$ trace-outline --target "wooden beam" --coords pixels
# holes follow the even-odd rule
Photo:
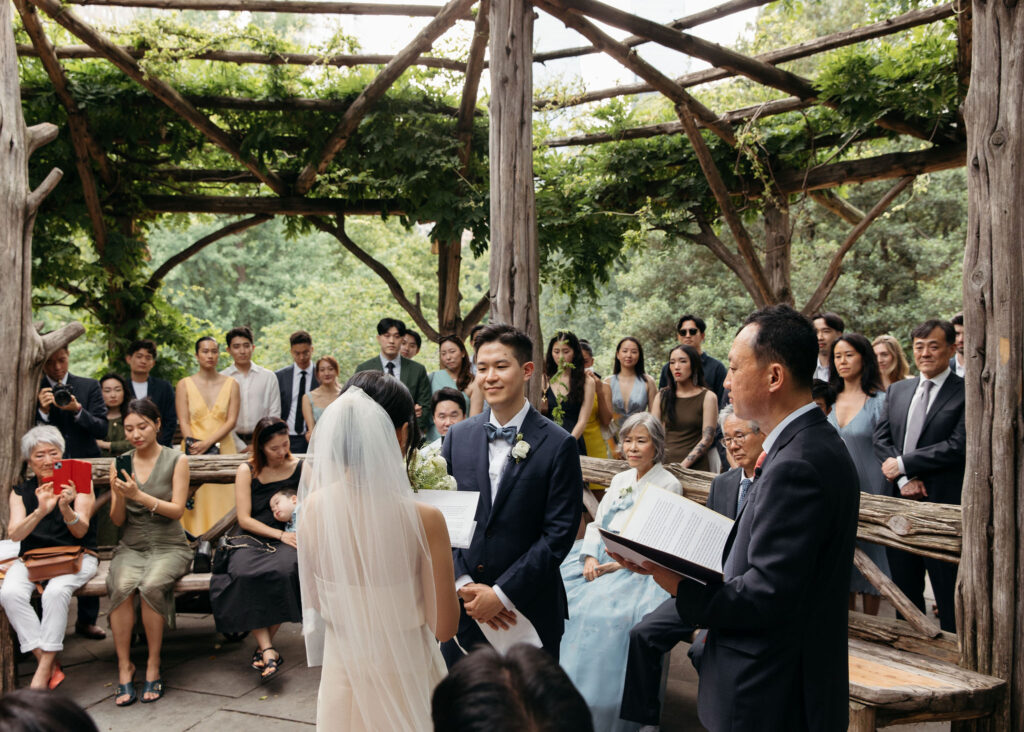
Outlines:
[[[855,29],[831,34],[756,56],[756,60],[771,64],[776,64],[807,57],[830,50],[855,44],[867,40],[893,34],[910,28],[935,22],[953,14],[952,2],[930,8],[910,11],[899,16]],[[543,109],[568,107],[628,95],[654,92],[654,88],[645,82],[596,90],[562,100],[552,99],[538,99],[534,101],[535,107]],[[734,76],[734,72],[725,69],[711,68],[682,76],[675,81],[685,88]]]
[[[730,0],[730,1],[669,22],[665,26],[678,30],[683,30],[716,20],[750,8],[759,7],[774,0]],[[534,54],[533,59],[535,63],[543,63],[548,61],[581,56],[601,52],[595,46],[582,46]],[[625,45],[631,48],[650,42],[646,39],[638,36],[631,36],[620,41]]]
[[[257,12],[305,14],[371,15],[419,17],[435,17],[441,10],[442,6],[408,4],[329,2],[309,2],[301,0],[68,0],[69,4],[86,5],[101,7],[139,7],[174,10]],[[457,19],[472,20],[472,14],[465,12]]]
[[[489,22],[490,0],[481,0],[469,52],[456,129],[460,145],[459,155],[462,166],[462,174],[466,175],[471,152],[472,133],[477,104],[479,85],[483,70],[489,37]]]
[[[78,38],[98,51],[125,74],[148,90],[169,108],[191,124],[215,144],[240,162],[273,191],[279,194],[284,193],[284,186],[274,173],[264,170],[258,162],[241,152],[239,144],[227,133],[185,99],[180,93],[165,82],[143,72],[135,60],[61,4],[60,0],[29,0],[36,6],[48,14],[51,18]]]
[[[350,105],[348,101],[340,100],[293,97],[278,99],[262,99],[214,95],[189,95],[185,97],[197,107],[219,109],[287,111],[303,110],[336,113],[344,113]],[[436,114],[453,117],[457,117],[458,109],[453,106],[424,101],[423,105],[417,104],[414,109],[418,113]]]
[[[254,226],[270,220],[272,216],[268,214],[261,214],[239,221],[232,222],[201,238],[183,250],[170,257],[154,271],[144,286],[149,289],[156,289],[168,273],[175,267],[193,256],[209,245],[225,237],[242,232]]]
[[[338,153],[342,150],[365,116],[386,91],[417,58],[432,47],[433,43],[455,23],[460,15],[468,10],[475,0],[450,0],[431,22],[404,48],[394,58],[370,83],[346,111],[330,135],[317,159],[308,163],[299,175],[296,186],[296,193],[304,194],[310,190],[317,176],[323,172]]]
[[[680,86],[641,58],[635,51],[617,41],[581,16],[570,12],[564,0],[535,0],[534,5],[543,9],[586,38],[597,48],[617,61],[625,67],[646,80],[676,105],[683,105],[711,131],[732,146],[736,143],[735,135],[729,126],[721,122],[716,114],[693,97]]]
[[[864,212],[854,206],[833,191],[826,190],[824,191],[813,191],[808,194],[810,198],[820,205],[854,226],[860,223],[865,216]]]
[[[931,637],[931,633],[920,633],[904,620],[870,615],[850,610],[848,617],[848,630],[849,636],[887,645],[896,649],[924,655],[934,659],[954,664],[958,663],[959,653],[957,636],[952,633],[941,631],[935,637]]]
[[[306,53],[278,52],[270,54],[247,51],[212,50],[189,54],[186,58],[227,62],[239,64],[283,65],[350,67],[365,65],[385,65],[393,59],[393,55],[367,54],[346,54],[327,56]],[[70,59],[101,58],[102,54],[88,46],[71,45],[55,48],[57,57]],[[450,59],[421,56],[412,63],[418,66],[447,69],[462,72],[467,68],[465,63]],[[128,46],[118,46],[124,53],[137,60],[145,57],[149,50]],[[37,56],[39,52],[32,46],[20,44],[17,46],[18,56]]]
[[[315,199],[298,196],[268,196],[264,197],[246,196],[149,195],[142,197],[142,203],[149,211],[161,213],[209,213],[239,215],[267,214],[272,215],[301,215],[314,216],[403,214],[402,207],[393,202],[381,201],[347,201],[343,199]]]
[[[854,565],[868,580],[896,609],[911,626],[917,632],[930,638],[936,637],[942,632],[937,623],[930,620],[871,559],[860,547],[856,547],[854,554]]]

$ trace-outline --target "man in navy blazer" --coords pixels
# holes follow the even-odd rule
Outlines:
[[[441,645],[449,667],[462,657],[462,650],[487,641],[476,622],[486,623],[495,630],[505,630],[524,614],[536,629],[545,650],[557,658],[568,606],[559,567],[572,546],[581,516],[583,486],[577,444],[568,432],[540,415],[525,398],[525,383],[533,375],[532,343],[527,335],[509,325],[489,324],[475,338],[477,378],[489,407],[480,415],[451,426],[441,449],[460,490],[480,492],[476,515],[477,526],[469,548],[453,550],[456,586],[463,608],[456,640]]]
[[[37,423],[55,426],[65,439],[64,458],[83,458],[100,457],[100,450],[96,440],[106,438],[108,427],[106,417],[107,411],[99,384],[96,380],[69,374],[69,352],[66,347],[58,350],[47,359],[43,366],[43,372],[38,399]],[[62,407],[55,403],[52,389],[59,383],[69,387],[73,397],[70,403]]]
[[[156,364],[157,348],[154,340],[142,339],[130,343],[125,359],[130,371],[130,384],[132,388],[132,398],[149,398],[155,403],[161,413],[161,426],[157,441],[164,446],[171,446],[177,426],[177,418],[174,388],[166,380],[154,377],[150,373]]]
[[[930,319],[912,332],[914,358],[920,373],[919,378],[902,380],[891,385],[874,434],[875,455],[882,463],[881,470],[891,482],[892,496],[960,505],[965,466],[965,399],[964,382],[948,365],[955,351],[956,331],[951,323]],[[934,592],[942,629],[956,632],[954,596],[958,565],[886,548],[893,581],[924,612],[924,574],[927,569]]]
[[[708,630],[701,666],[698,701],[699,719],[710,732],[748,730],[790,732],[800,730],[842,731],[848,727],[848,675],[847,602],[859,507],[859,485],[856,469],[841,438],[810,398],[817,342],[810,320],[785,305],[776,305],[752,313],[734,341],[730,354],[727,381],[738,417],[756,420],[765,433],[765,454],[725,546],[722,584],[705,585],[649,564],[648,569],[663,588],[676,595],[676,609],[681,619]]]

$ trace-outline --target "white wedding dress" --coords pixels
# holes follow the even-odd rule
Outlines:
[[[308,450],[299,492],[298,554],[308,664],[323,665],[317,711],[317,730],[393,732],[431,730],[430,699],[434,688],[447,672],[432,631],[436,610],[430,555],[392,423],[380,406],[358,388],[351,388],[324,411]]]

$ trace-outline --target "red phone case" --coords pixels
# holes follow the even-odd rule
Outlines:
[[[92,465],[86,461],[71,459],[64,459],[55,463],[52,481],[54,493],[58,494],[62,492],[62,486],[74,482],[77,493],[91,493],[91,485]]]

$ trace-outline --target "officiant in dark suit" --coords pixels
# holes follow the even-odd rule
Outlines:
[[[766,434],[762,464],[739,512],[724,551],[722,584],[704,585],[653,565],[646,565],[660,585],[675,595],[679,618],[708,630],[701,666],[698,702],[699,719],[710,732],[748,730],[790,732],[797,730],[839,731],[848,727],[848,590],[858,517],[859,487],[856,469],[840,437],[810,398],[817,343],[811,322],[788,306],[776,305],[752,313],[732,344],[727,381],[738,417],[756,420]]]
[[[476,515],[477,526],[469,548],[453,550],[456,586],[463,607],[456,641],[441,644],[449,668],[462,657],[462,650],[487,642],[476,621],[502,631],[524,616],[533,624],[546,651],[557,658],[568,605],[559,567],[573,544],[581,516],[583,483],[576,441],[568,432],[540,415],[525,398],[525,383],[533,375],[532,342],[524,333],[508,325],[492,324],[482,329],[475,338],[477,377],[489,407],[481,414],[451,426],[441,449],[460,490],[480,492]]]
[[[874,432],[875,456],[882,461],[882,472],[892,483],[892,495],[910,499],[960,505],[965,465],[965,399],[964,382],[949,365],[955,351],[956,331],[951,323],[930,319],[912,332],[914,358],[921,375],[917,378],[902,380],[890,385],[883,412]],[[934,593],[942,629],[956,633],[954,596],[958,565],[886,548],[893,581],[924,612],[924,574],[927,569]]]
[[[379,355],[360,364],[356,369],[356,373],[363,371],[380,371],[397,378],[408,388],[416,404],[416,415],[421,434],[426,434],[431,424],[430,407],[432,393],[429,378],[424,366],[401,355],[401,349],[404,337],[408,331],[402,321],[392,318],[382,318],[377,325],[377,338],[380,348]]]

